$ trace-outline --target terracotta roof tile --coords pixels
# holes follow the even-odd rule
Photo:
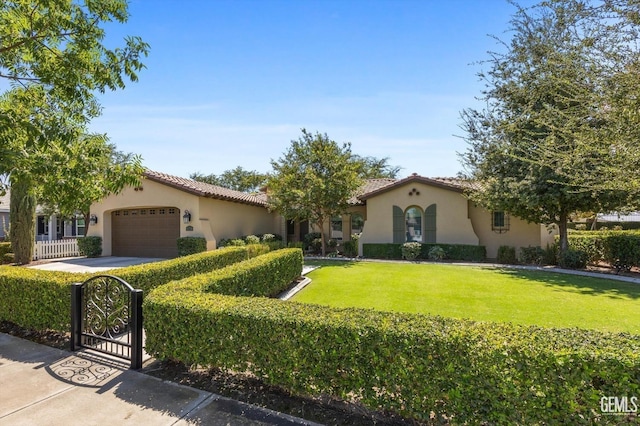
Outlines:
[[[267,201],[266,194],[260,194],[256,195],[233,190],[219,186],[158,172],[147,170],[143,176],[147,179],[173,187],[195,195],[245,204],[263,207],[267,207]]]

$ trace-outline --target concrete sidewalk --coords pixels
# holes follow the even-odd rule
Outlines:
[[[165,381],[128,369],[126,362],[114,361],[86,352],[68,352],[0,333],[0,425],[116,425],[127,424],[140,426],[151,425],[318,425],[308,421],[236,401],[211,393]]]

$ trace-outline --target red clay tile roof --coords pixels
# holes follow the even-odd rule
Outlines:
[[[145,178],[186,192],[199,196],[217,199],[256,206],[267,207],[267,201],[266,194],[261,194],[255,195],[238,191],[185,178],[170,175],[163,173],[148,170],[144,173]]]
[[[250,194],[185,178],[170,175],[163,173],[147,170],[144,178],[199,196],[263,207],[268,207],[267,194],[263,192],[256,194]],[[348,202],[352,205],[363,204],[367,199],[407,183],[418,182],[462,193],[467,186],[462,180],[454,178],[428,178],[414,174],[408,177],[401,179],[384,178],[378,179],[367,179],[364,184]]]

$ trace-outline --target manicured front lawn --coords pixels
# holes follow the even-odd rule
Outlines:
[[[293,301],[343,307],[357,307],[437,315],[486,321],[508,322],[554,327],[576,327],[606,331],[640,333],[640,285],[611,280],[545,272],[433,264],[359,262],[325,262],[322,267],[308,274],[313,282],[294,297]]]

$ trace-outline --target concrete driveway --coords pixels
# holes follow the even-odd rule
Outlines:
[[[82,257],[72,258],[52,259],[45,263],[40,263],[28,266],[30,268],[52,271],[59,271],[81,273],[90,272],[88,273],[110,270],[138,264],[149,263],[165,260],[160,258],[126,257],[107,256],[103,257],[91,258]]]

